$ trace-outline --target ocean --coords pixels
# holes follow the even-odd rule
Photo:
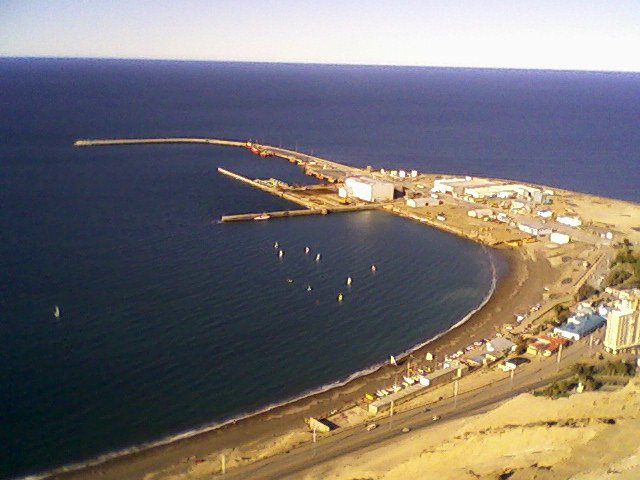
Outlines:
[[[216,220],[223,214],[284,209],[292,204],[217,174],[219,166],[256,178],[274,177],[293,183],[314,183],[297,168],[278,158],[260,159],[241,149],[195,145],[162,145],[74,148],[73,141],[82,138],[196,136],[260,141],[351,164],[513,178],[639,202],[640,74],[269,64],[59,59],[0,59],[0,340],[0,479],[46,471],[212,425],[339,383],[444,331],[479,305],[492,290],[492,263],[500,276],[505,270],[503,259],[478,245],[384,213],[369,212],[221,225]],[[304,253],[305,246],[322,255],[320,263]],[[273,245],[277,240],[286,252],[279,260]],[[53,306],[60,305],[61,319],[53,318]],[[338,291],[346,294],[343,303],[335,302]],[[344,285],[346,276],[353,276],[353,286]]]

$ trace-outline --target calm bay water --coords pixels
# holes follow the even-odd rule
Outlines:
[[[201,146],[149,146],[78,149],[71,146],[75,138],[142,137],[185,135],[259,140],[358,165],[416,168],[425,171],[460,172],[521,179],[639,201],[637,169],[640,140],[636,122],[640,115],[640,75],[430,69],[73,60],[0,60],[0,337],[3,343],[0,374],[0,477],[12,477],[48,469],[206,425],[283,400],[341,379],[445,330],[482,301],[491,285],[490,259],[481,247],[395,217],[373,212],[225,225],[214,222],[221,214],[287,208],[290,204],[216,174],[218,165],[255,177],[275,177],[292,182],[312,182],[296,168],[279,159],[261,160],[241,150]],[[323,256],[318,264],[303,252],[306,245]],[[286,255],[279,261],[272,246],[278,239]],[[51,309],[57,304],[62,308],[62,320],[54,321]],[[335,301],[338,290],[347,294],[342,305]],[[350,290],[343,285],[348,274],[355,279]],[[379,267],[375,275],[368,270],[373,262]]]

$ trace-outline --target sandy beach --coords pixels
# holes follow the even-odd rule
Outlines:
[[[219,456],[224,452],[228,468],[289,450],[297,444],[310,441],[311,437],[304,425],[304,418],[311,416],[317,417],[356,402],[367,392],[375,390],[393,382],[396,372],[403,371],[404,367],[385,366],[370,374],[356,379],[343,386],[332,389],[214,430],[152,448],[120,456],[95,466],[68,472],[59,472],[51,478],[78,479],[152,479],[171,478],[187,474],[196,466],[201,470],[210,472],[219,470]],[[464,347],[474,340],[492,336],[502,324],[513,321],[513,313],[524,310],[539,301],[544,287],[558,280],[559,272],[553,268],[539,249],[531,248],[499,249],[508,263],[508,271],[498,283],[494,293],[485,306],[462,325],[430,343],[414,353],[416,358],[423,358],[427,351],[441,357]]]

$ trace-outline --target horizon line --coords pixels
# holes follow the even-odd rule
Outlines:
[[[226,63],[262,64],[269,65],[294,65],[327,66],[375,67],[392,68],[414,68],[437,69],[498,70],[556,72],[598,73],[613,74],[639,74],[640,70],[608,70],[569,68],[541,67],[524,67],[490,66],[433,65],[373,63],[356,63],[301,61],[253,60],[204,59],[186,58],[129,57],[107,56],[62,56],[40,55],[8,55],[0,54],[0,59],[32,59],[55,60],[100,60],[111,61],[126,60],[154,62]]]

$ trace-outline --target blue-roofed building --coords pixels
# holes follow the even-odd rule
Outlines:
[[[553,332],[573,341],[577,341],[596,330],[605,324],[606,322],[605,318],[596,314],[586,314],[582,315],[575,315],[571,317],[564,323],[557,327],[555,327]]]

